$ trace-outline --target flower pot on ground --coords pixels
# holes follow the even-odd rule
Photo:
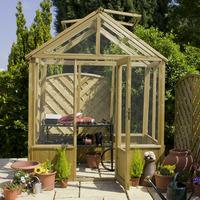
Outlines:
[[[142,154],[141,156],[141,151],[139,150],[135,150],[133,153],[133,155],[130,169],[131,183],[132,186],[138,186],[140,181],[140,178],[142,174],[144,165],[143,158]]]
[[[98,168],[99,166],[101,155],[99,152],[88,152],[87,154],[86,152],[86,157],[87,165],[88,167],[94,169],[94,168]]]
[[[21,194],[22,190],[24,192],[31,193],[32,191],[32,179],[28,172],[23,170],[17,170],[19,171],[15,171],[13,178],[13,183],[15,183],[19,185],[18,194]]]
[[[57,173],[56,176],[56,178],[59,182],[62,188],[66,188],[68,184],[68,179],[70,175],[71,171],[71,165],[68,160],[66,156],[66,148],[60,148],[62,149],[57,149],[57,160],[55,165],[55,169]]]
[[[14,200],[16,199],[19,192],[19,185],[15,183],[11,182],[7,183],[6,186],[5,184],[3,188],[4,198],[6,200]]]
[[[179,172],[185,170],[190,170],[193,162],[193,158],[190,150],[184,149],[172,149],[168,152],[170,153],[164,158],[163,165],[176,165],[175,172]]]
[[[176,167],[175,165],[159,165],[156,172],[155,173],[155,182],[157,187],[161,192],[165,192],[167,191],[167,187],[169,183],[173,180],[174,173],[175,173],[174,171]]]
[[[42,163],[37,167],[34,170],[34,171],[36,174],[36,175],[40,180],[42,184],[42,189],[45,190],[50,191],[48,190],[53,190],[55,186],[55,177],[56,173],[57,172],[53,171],[52,167],[53,167],[52,163],[48,160],[47,161]]]
[[[38,166],[39,164],[40,163],[36,161],[32,161],[28,160],[29,161],[17,161],[11,164],[11,168],[13,168],[15,170],[19,170],[24,171],[28,173],[30,173],[34,171],[34,168]]]

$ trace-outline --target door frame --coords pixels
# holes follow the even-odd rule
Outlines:
[[[129,56],[125,56],[124,58],[120,59],[117,61],[116,74],[116,82],[117,80],[116,89],[116,94],[115,98],[116,102],[115,124],[116,142],[115,146],[116,150],[115,161],[116,159],[116,166],[115,177],[125,189],[129,189],[130,171],[130,132],[131,104],[131,57]],[[125,148],[121,141],[122,127],[121,125],[122,121],[122,70],[122,66],[126,64],[126,94],[125,121]]]

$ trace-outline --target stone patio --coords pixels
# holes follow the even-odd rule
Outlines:
[[[43,191],[39,194],[31,194],[23,193],[17,197],[18,200],[37,200],[35,199],[42,200],[61,200],[65,199],[76,200],[144,200],[153,200],[151,199],[159,200],[160,198],[155,192],[153,188],[147,188],[142,186],[134,187],[130,187],[130,190],[124,191],[123,187],[118,183],[114,179],[114,172],[110,172],[100,167],[100,170],[92,170],[83,166],[77,166],[77,177],[82,179],[79,181],[69,182],[68,188],[60,188],[56,187],[54,191]],[[3,199],[2,189],[2,185],[7,181],[12,180],[13,171],[10,167],[11,164],[17,160],[25,160],[23,159],[18,159],[14,158],[12,159],[0,159],[0,187],[1,185],[0,193],[1,191],[0,199]],[[191,198],[194,200],[200,199],[200,198],[196,197]],[[94,182],[91,177],[96,177]],[[82,178],[85,177],[85,180]]]

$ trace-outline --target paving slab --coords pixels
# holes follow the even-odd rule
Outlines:
[[[37,194],[28,194],[23,192],[22,194],[17,197],[17,200],[37,200],[35,199],[42,200],[52,200],[54,199],[55,191],[56,190],[51,190],[53,191],[45,191],[41,193]]]
[[[127,190],[127,194],[128,194],[130,200],[140,200],[144,199],[147,200],[151,200],[153,199],[149,192],[148,191],[146,187],[141,186],[133,187],[131,185],[129,190]]]
[[[87,168],[83,166],[78,166],[76,172],[77,170],[77,177],[81,177],[81,178],[85,177],[86,179],[86,177],[91,178],[100,178],[100,175],[98,169],[93,169]]]
[[[131,186],[129,190],[126,193],[117,181],[116,183],[114,180],[105,180],[99,179],[99,181],[89,181],[88,177],[103,178],[114,178],[114,172],[106,171],[100,164],[100,170],[96,169],[90,169],[85,167],[77,169],[80,177],[86,177],[86,182],[80,181],[69,182],[69,186],[66,188],[56,188],[52,191],[44,191],[38,195],[32,194],[23,193],[19,196],[18,196],[17,200],[62,200],[66,199],[73,200],[128,200],[126,199],[133,200],[160,200],[160,198],[153,188],[147,188],[142,186],[134,187]],[[19,158],[21,159],[13,158],[7,159],[0,159],[0,200],[3,199],[2,188],[3,184],[12,179],[14,171],[10,167],[12,163],[18,160],[27,160],[27,158]],[[193,196],[190,200],[200,200],[200,198]]]
[[[126,194],[121,186],[117,183],[113,181],[96,181],[92,182],[81,182],[80,197],[83,198],[89,198],[93,197],[95,199],[115,199],[127,200],[127,198]]]
[[[79,197],[79,182],[68,182],[68,184],[67,188],[56,188],[55,191],[56,191],[55,200],[58,200],[69,199],[67,198],[71,199],[75,199]]]

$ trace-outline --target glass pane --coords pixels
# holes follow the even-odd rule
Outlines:
[[[121,127],[121,132],[124,133],[125,133],[125,124],[126,108],[126,80],[127,82],[126,78],[126,74],[127,66],[122,66],[122,107],[121,120],[121,124],[122,122]]]
[[[71,47],[65,50],[64,53],[75,53],[94,54],[96,50],[96,33],[93,33],[92,35],[86,38],[85,38],[76,45],[75,46],[71,45]]]
[[[118,53],[113,53],[116,54],[122,54],[131,55],[129,54],[135,55],[133,54],[139,55],[143,55],[140,51],[136,44],[127,37],[128,36],[124,34],[124,31],[122,31],[104,21],[102,21],[101,34],[105,36],[108,40],[112,41],[112,46],[109,47],[113,47]]]
[[[43,80],[40,81],[38,104],[37,116],[39,129],[37,130],[36,139],[36,144],[69,144],[73,145],[73,121],[70,122],[70,127],[63,127],[58,124],[58,120],[62,117],[71,114],[73,115],[73,85],[74,77],[72,73],[65,73],[65,74],[54,71],[56,73],[49,73],[49,69],[51,66],[47,66],[48,75],[45,81]],[[62,66],[59,67],[63,70],[65,68]],[[70,70],[73,66],[68,66]],[[61,123],[61,125],[66,125],[65,123]]]
[[[72,32],[72,37],[70,34],[66,34],[66,38],[64,42],[52,50],[54,54],[55,53],[95,53],[96,45],[96,20],[95,20],[89,24],[86,25],[84,29],[79,28],[75,28],[74,31],[77,29],[77,32],[73,34]]]
[[[144,94],[144,68],[138,67],[132,67],[131,86],[131,120],[130,125],[131,129],[131,133],[142,133],[143,123],[143,112]]]
[[[149,105],[148,120],[148,135],[152,136],[152,117],[153,111],[152,113],[153,104],[152,106],[153,102],[153,71],[151,68],[150,73],[150,79],[149,94]]]
[[[85,117],[90,117],[94,118],[96,122],[101,122],[105,121],[110,122],[110,99],[111,89],[110,91],[111,85],[111,67],[107,66],[92,66],[82,65],[81,67],[80,88],[80,109],[79,111],[83,113]]]
[[[159,72],[158,74],[159,70],[157,67],[157,71],[156,75],[157,73],[156,80],[156,121],[155,119],[156,123],[155,127],[156,125],[155,135],[155,139],[159,140],[158,139],[158,102],[159,88],[158,89],[159,85]]]
[[[101,44],[100,47],[100,53],[103,54],[107,54],[122,55],[129,55],[126,52],[117,45],[115,44],[104,36],[104,35],[101,34],[100,37]]]

